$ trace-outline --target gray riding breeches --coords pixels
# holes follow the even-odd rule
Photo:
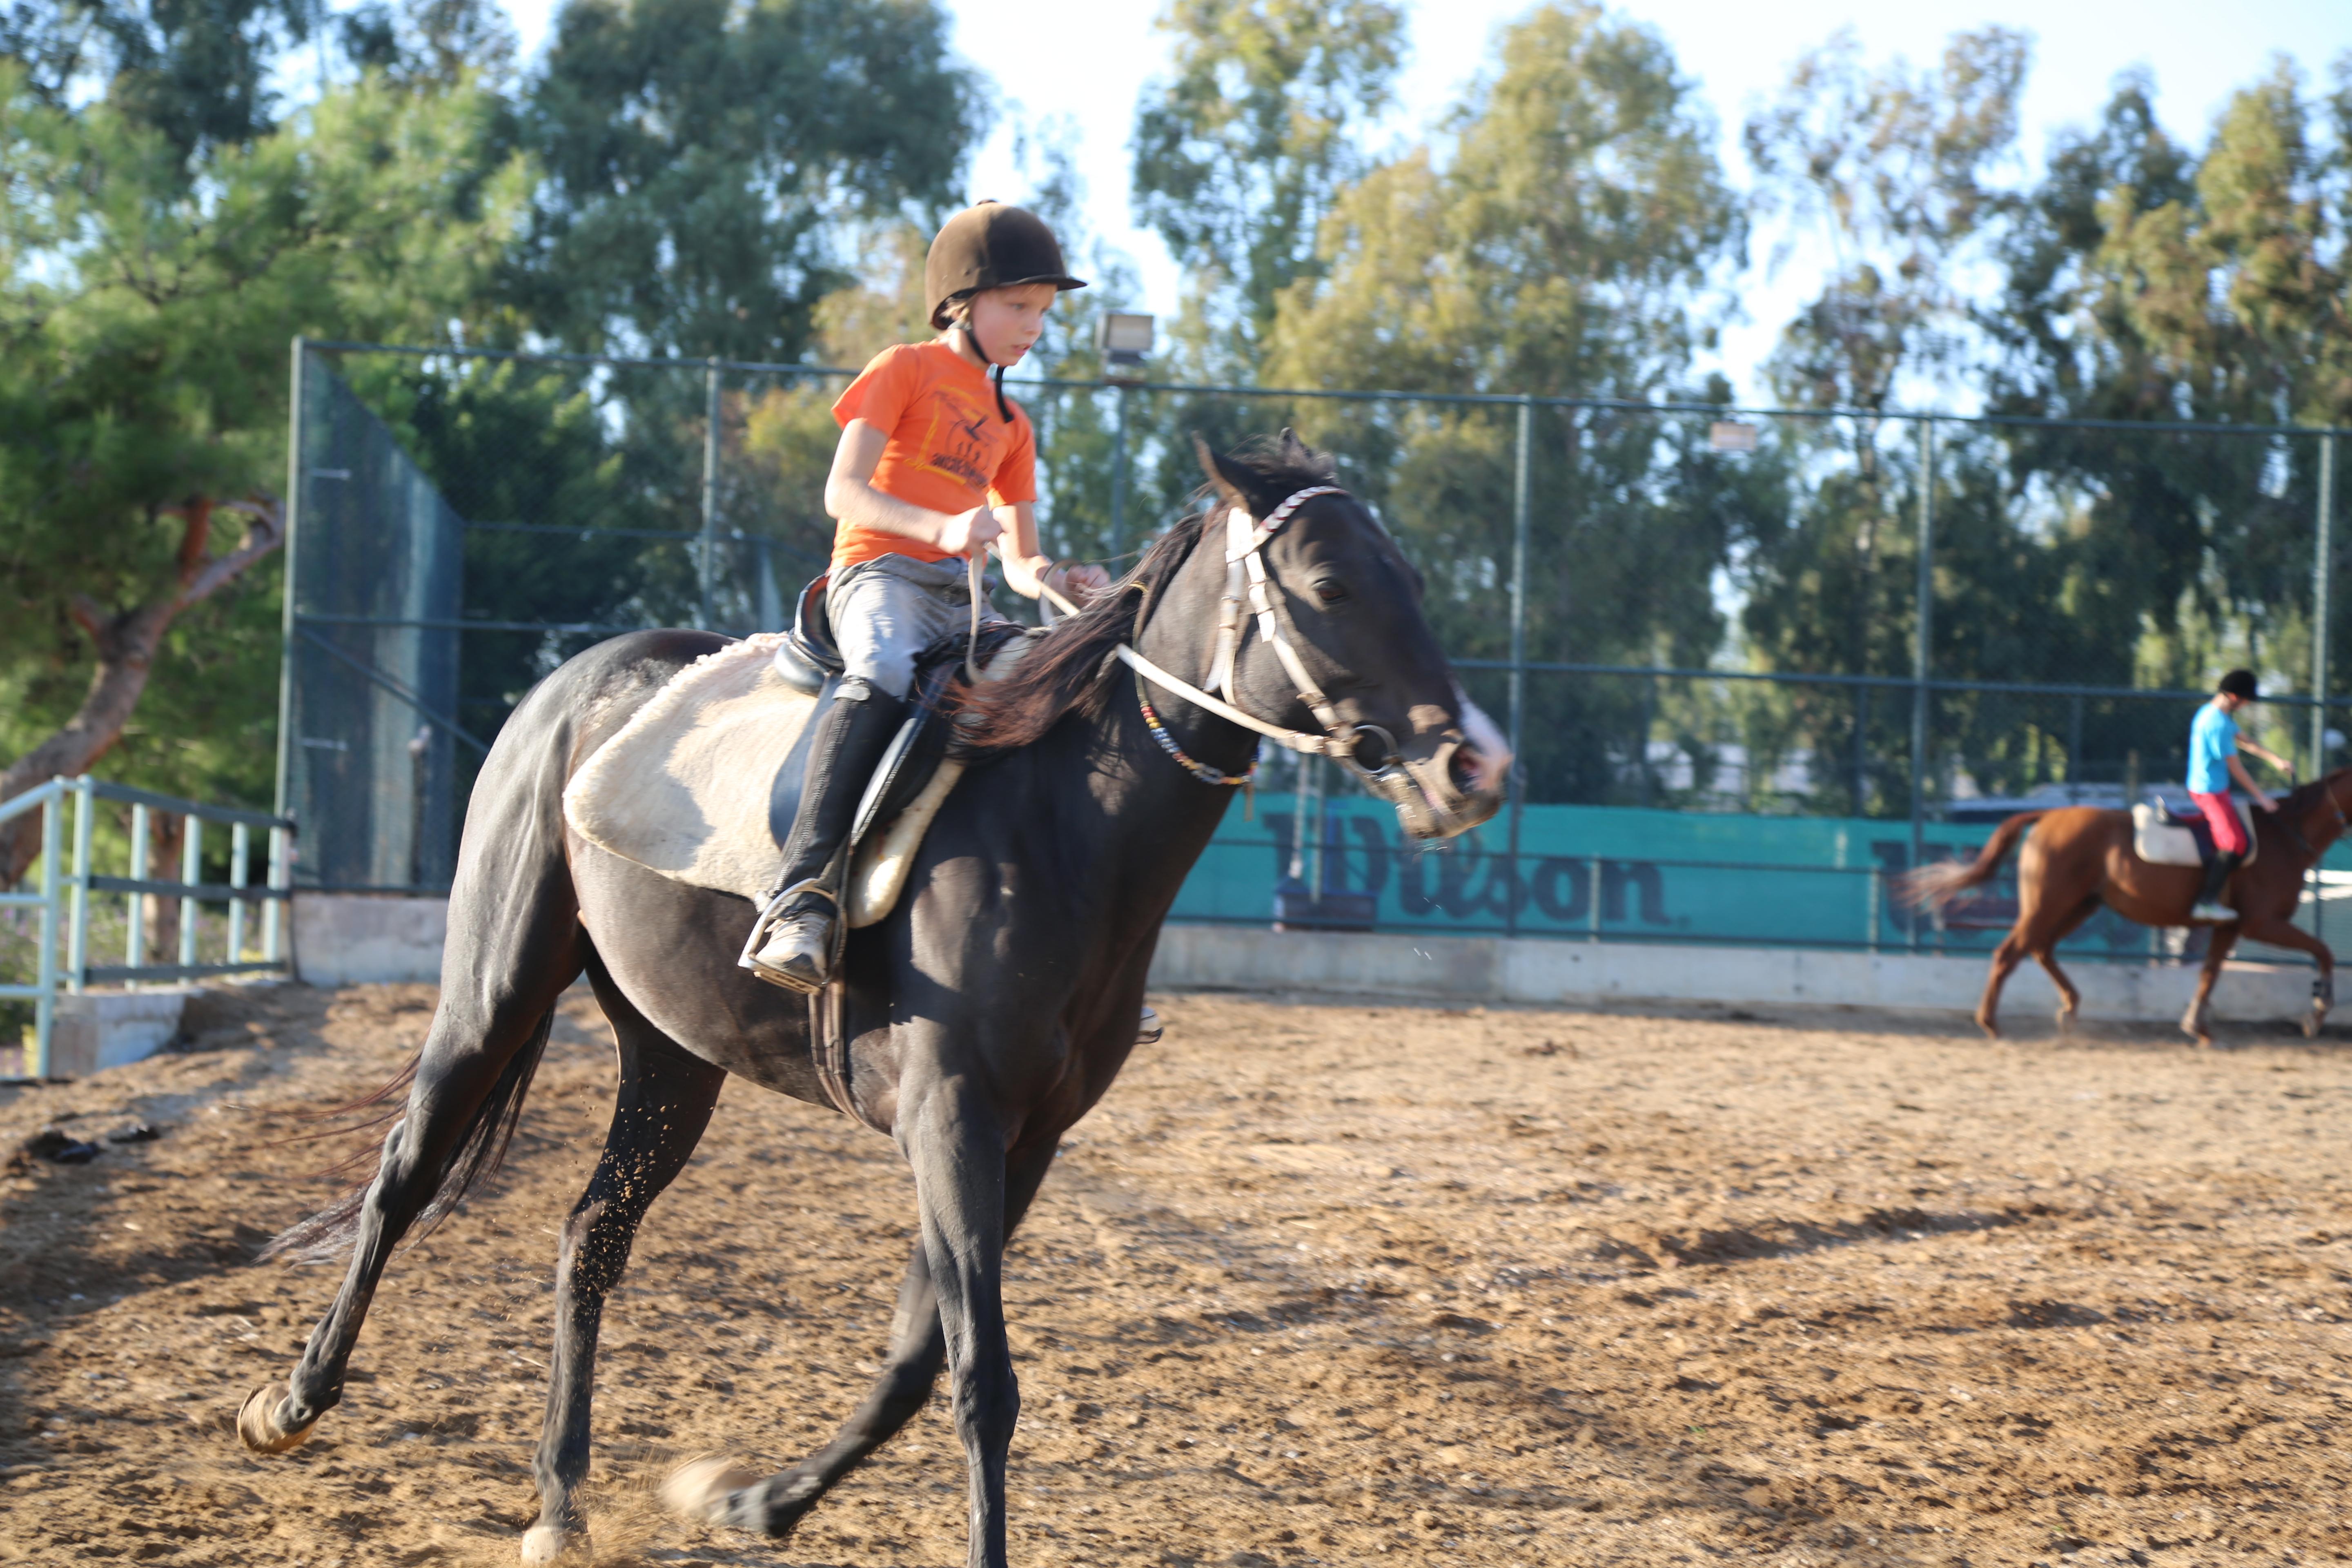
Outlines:
[[[971,605],[965,560],[961,556],[929,563],[903,554],[888,554],[835,571],[826,595],[827,614],[847,677],[861,677],[894,697],[904,699],[911,689],[915,660],[921,651],[948,635],[968,628]]]

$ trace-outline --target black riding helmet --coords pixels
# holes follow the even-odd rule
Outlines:
[[[2251,669],[2236,668],[2226,673],[2218,683],[2217,689],[2220,693],[2237,697],[2248,701],[2259,701],[2256,676]]]
[[[928,254],[924,276],[932,327],[946,330],[951,306],[983,289],[1044,283],[1064,291],[1086,287],[1087,282],[1068,274],[1059,243],[1046,223],[1026,209],[986,200],[952,216],[934,238]],[[1002,418],[1010,425],[1013,417],[1002,389],[1003,367],[989,362],[968,320],[962,325],[993,376]]]

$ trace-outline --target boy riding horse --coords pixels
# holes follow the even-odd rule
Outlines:
[[[2187,783],[2190,795],[2210,826],[2216,855],[2206,869],[2205,881],[2189,916],[2193,922],[2235,923],[2240,914],[2221,900],[2229,880],[2250,847],[2244,827],[2229,796],[2233,779],[2263,812],[2275,812],[2277,804],[2253,781],[2235,753],[2243,751],[2292,775],[2291,763],[2241,735],[2234,714],[2260,700],[2255,676],[2250,669],[2236,668],[2222,676],[2213,700],[2199,710],[2191,727]]]
[[[808,744],[805,778],[777,877],[743,967],[788,990],[814,993],[829,980],[842,913],[843,847],[868,779],[902,722],[918,654],[964,623],[971,611],[968,561],[998,542],[1011,587],[1034,599],[1054,564],[1039,552],[1034,518],[1034,446],[1028,416],[1003,393],[1002,375],[1035,344],[1057,292],[1087,286],[1067,273],[1059,244],[1045,222],[1024,209],[985,201],[950,218],[929,247],[924,279],[936,341],[886,349],[867,365],[833,407],[842,433],[824,493],[827,510],[838,522],[824,605],[845,668]],[[1063,592],[1079,604],[1108,584],[1100,566],[1058,568]]]

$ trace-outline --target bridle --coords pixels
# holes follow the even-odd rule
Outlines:
[[[1286,601],[1264,558],[1263,550],[1302,504],[1319,496],[1349,494],[1340,486],[1317,485],[1292,493],[1260,522],[1236,502],[1225,512],[1227,574],[1207,684],[1224,692],[1223,698],[1175,676],[1124,642],[1113,655],[1137,673],[1139,702],[1148,725],[1163,750],[1204,783],[1240,785],[1249,775],[1225,775],[1186,756],[1169,734],[1140,687],[1146,679],[1227,721],[1256,732],[1300,754],[1328,756],[1384,798],[1398,801],[1418,789],[1405,770],[1395,738],[1379,724],[1345,721],[1305,665]],[[1289,729],[1258,718],[1240,708],[1234,680],[1245,630],[1244,604],[1307,707],[1323,727],[1321,734]],[[1359,759],[1362,743],[1368,737],[1379,742],[1381,761],[1369,768]],[[1076,606],[1049,586],[1045,591],[1064,613],[1076,614]]]

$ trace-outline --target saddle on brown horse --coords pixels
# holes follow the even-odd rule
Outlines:
[[[2201,812],[2183,814],[2162,804],[2143,802],[2131,806],[2135,854],[2152,864],[2202,867],[2210,863],[2218,855],[2211,825]],[[2251,803],[2233,797],[2232,803],[2240,817],[2248,847],[2241,864],[2250,864],[2256,858],[2259,842],[2254,832]]]

